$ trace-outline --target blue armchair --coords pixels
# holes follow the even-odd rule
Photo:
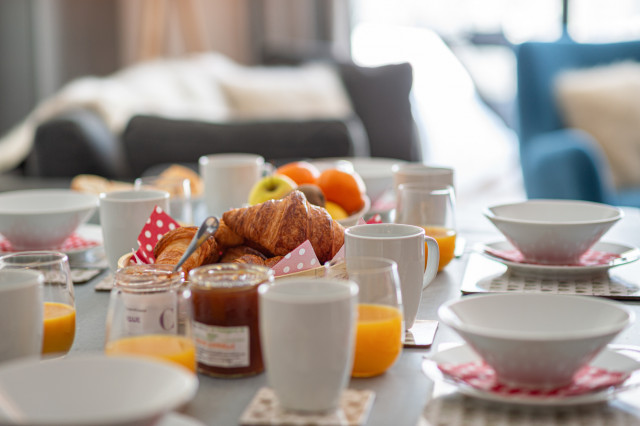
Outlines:
[[[526,192],[529,198],[578,199],[620,205],[640,206],[640,188],[616,190],[610,180],[611,170],[604,153],[592,136],[580,130],[565,127],[554,98],[553,85],[555,76],[562,70],[584,68],[626,60],[640,61],[640,41],[621,42],[602,44],[581,44],[568,39],[553,42],[527,42],[517,46],[517,98],[521,163]]]

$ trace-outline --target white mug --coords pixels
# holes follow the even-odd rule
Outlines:
[[[204,183],[204,199],[209,214],[220,218],[224,212],[232,208],[238,208],[248,203],[249,194],[254,185],[260,180],[264,172],[268,170],[270,166],[262,156],[253,154],[234,153],[218,154],[199,157],[199,171]]]
[[[0,274],[0,362],[27,356],[40,356],[42,348],[43,336],[43,312],[44,308],[43,293],[43,276],[40,272],[29,270],[1,269]]]
[[[117,191],[100,194],[99,212],[105,252],[110,269],[114,272],[117,270],[118,259],[124,255],[138,249],[137,238],[156,205],[169,214],[169,199],[170,195],[167,191],[157,190],[128,190],[126,191]]]
[[[313,413],[326,413],[336,410],[342,393],[347,386],[352,368],[356,326],[358,285],[352,281],[320,279],[309,279],[305,280],[289,279],[273,285],[263,285],[259,287],[259,310],[261,343],[268,383],[273,389],[282,407],[286,410]]]
[[[403,163],[392,166],[394,184],[394,188],[397,194],[399,184],[418,183],[433,186],[449,186],[454,187],[454,169],[447,167],[440,167],[430,166],[420,163]]]
[[[422,295],[422,291],[432,280],[437,273],[439,261],[439,250],[437,242],[431,237],[426,236],[423,228],[412,225],[389,223],[373,224],[356,225],[345,230],[345,255],[347,259],[352,256],[359,256],[380,257],[394,260],[398,266],[406,329],[410,329],[416,319]],[[427,266],[425,270],[425,243],[428,249]]]

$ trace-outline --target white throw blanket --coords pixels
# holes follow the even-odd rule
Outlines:
[[[43,101],[21,122],[0,139],[0,172],[12,169],[25,159],[31,150],[37,125],[66,111],[76,108],[92,109],[102,117],[110,130],[120,135],[133,115],[142,114],[207,121],[222,121],[238,118],[288,118],[295,119],[344,117],[352,111],[346,92],[336,71],[330,67],[316,64],[299,67],[244,67],[217,53],[204,53],[176,59],[163,59],[137,64],[107,77],[84,77],[70,82],[55,95]]]

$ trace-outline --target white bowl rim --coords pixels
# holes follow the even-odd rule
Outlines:
[[[161,369],[172,369],[176,374],[180,374],[185,381],[186,387],[180,395],[174,395],[170,398],[165,398],[164,404],[158,409],[148,409],[129,412],[125,414],[113,415],[96,420],[95,425],[101,424],[105,422],[112,422],[116,424],[135,419],[140,419],[167,412],[186,403],[194,397],[200,384],[197,375],[189,373],[186,369],[182,372],[178,366],[171,366],[168,362],[152,360],[134,356],[108,356],[98,352],[72,355],[63,359],[43,359],[31,357],[9,361],[0,365],[0,373],[17,369],[30,369],[37,366],[47,365],[53,363],[64,363],[87,362],[98,359],[114,363],[136,363],[140,366],[152,364]],[[49,421],[41,421],[27,418],[28,423],[34,426],[48,426],[56,424],[62,419],[56,419]],[[94,422],[87,423],[87,419],[78,418],[68,425],[94,424]]]
[[[438,314],[441,321],[455,330],[483,337],[523,341],[558,341],[563,340],[570,341],[596,337],[619,332],[635,321],[635,313],[623,305],[601,297],[591,296],[547,294],[496,293],[487,295],[469,295],[462,298],[446,302],[439,307]],[[577,299],[588,300],[615,308],[626,314],[624,318],[610,325],[578,331],[564,332],[529,332],[494,329],[471,324],[463,323],[452,309],[453,305],[469,300],[486,297],[499,298],[505,298],[528,297]]]
[[[0,193],[0,202],[16,197],[20,198],[30,196],[70,196],[75,198],[80,204],[72,207],[66,206],[56,206],[52,205],[45,208],[33,209],[5,209],[0,204],[0,215],[18,215],[22,216],[27,215],[57,214],[62,213],[71,213],[99,207],[98,206],[99,198],[93,194],[84,193],[68,189],[31,189],[27,190],[19,190]]]
[[[532,199],[525,201],[501,204],[487,207],[483,209],[484,216],[493,221],[518,224],[526,224],[563,225],[596,224],[607,223],[617,221],[624,217],[624,212],[618,207],[606,204],[587,201],[575,200],[545,199]],[[543,205],[589,205],[602,208],[604,210],[608,210],[616,214],[607,218],[591,220],[559,221],[520,219],[509,217],[501,216],[495,213],[493,209],[505,207],[525,205]]]
[[[356,225],[358,220],[366,214],[367,214],[371,206],[371,201],[368,195],[364,195],[363,198],[365,203],[362,209],[345,218],[336,220],[337,222],[346,227]],[[352,225],[348,225],[355,220],[357,222]]]

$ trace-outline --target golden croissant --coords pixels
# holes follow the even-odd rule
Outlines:
[[[250,244],[269,257],[286,255],[305,241],[309,240],[321,264],[332,259],[344,243],[344,228],[330,216],[325,209],[310,204],[302,192],[295,190],[281,200],[270,200],[257,205],[229,210],[223,214],[223,220],[230,229],[245,239],[245,244]]]
[[[197,227],[179,227],[166,233],[157,243],[154,249],[155,264],[161,264],[176,265],[186,250],[190,242],[196,233],[198,229]],[[214,238],[210,237],[185,261],[181,268],[186,275],[191,269],[205,264],[214,263],[219,259],[219,252],[217,244]]]

